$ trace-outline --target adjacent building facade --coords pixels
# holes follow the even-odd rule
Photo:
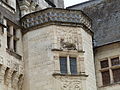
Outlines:
[[[97,12],[103,14],[105,13],[101,11],[102,4],[105,9],[109,9],[110,6],[117,5],[119,6],[119,1],[103,0],[94,0],[87,2],[83,4],[79,4],[74,6],[68,7],[68,9],[64,9],[64,0],[1,0],[0,3],[0,90],[119,90],[120,88],[119,84],[120,78],[120,71],[119,67],[120,63],[120,52],[119,37],[120,33],[117,27],[118,26],[117,22],[119,22],[119,17],[113,17],[113,15],[119,16],[119,14],[116,15],[116,12],[108,11],[111,15],[110,15],[113,20],[112,21],[116,18],[115,22],[107,21],[105,19],[109,20],[109,14],[104,20],[102,16],[95,17]],[[110,32],[114,30],[110,28],[111,25],[115,25],[112,27],[116,28],[116,34],[113,33],[116,37],[111,38],[105,33],[113,34]]]

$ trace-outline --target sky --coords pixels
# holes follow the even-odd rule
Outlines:
[[[76,4],[87,1],[90,1],[88,0],[64,0],[65,7],[66,7]]]

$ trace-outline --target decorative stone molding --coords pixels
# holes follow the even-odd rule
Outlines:
[[[22,59],[22,56],[13,51],[9,49],[6,49],[6,53],[7,52],[11,55],[20,60]]]
[[[78,82],[79,81],[74,82],[70,81],[72,82],[66,82],[68,81],[64,82],[63,82],[62,86],[62,90],[81,90],[81,82],[80,81]]]
[[[68,42],[64,42],[64,39],[61,39],[60,44],[61,44],[61,48],[64,49],[72,50],[76,50],[76,45],[73,43]]]
[[[21,23],[22,25],[25,29],[29,29],[33,27],[38,27],[36,26],[41,25],[51,22],[58,22],[62,24],[65,23],[69,23],[71,25],[83,25],[87,27],[91,32],[91,22],[90,18],[87,17],[82,11],[74,10],[61,9],[53,8],[49,8],[47,9],[46,9],[32,13],[25,16],[21,19]]]
[[[6,8],[13,13],[15,12],[15,9],[3,0],[0,0],[0,5],[1,5]]]
[[[82,87],[83,82],[85,86],[84,80],[85,81],[86,80],[86,76],[75,75],[71,76],[73,75],[64,75],[66,76],[62,75],[58,74],[60,75],[56,75],[54,76],[55,78],[56,84],[54,85],[58,85],[60,86],[56,89],[60,88],[60,90],[81,90],[82,88]]]

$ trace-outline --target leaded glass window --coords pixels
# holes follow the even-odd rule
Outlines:
[[[76,58],[72,57],[70,57],[70,68],[71,74],[77,74],[77,65]]]
[[[67,57],[60,57],[60,70],[62,74],[67,74]]]

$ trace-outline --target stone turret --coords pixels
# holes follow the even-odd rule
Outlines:
[[[91,30],[91,20],[81,11],[73,10],[59,9],[53,8],[49,8],[47,9],[41,10],[27,15],[22,18],[21,19],[21,23],[24,28],[23,33],[24,50],[25,70],[25,75],[24,90],[88,90],[86,89],[87,85],[86,82],[92,81],[91,85],[94,86],[92,90],[96,90],[96,84],[94,70],[93,50],[92,49],[92,36],[93,34]],[[92,71],[92,75],[88,76],[87,72],[88,73],[91,73]]]

